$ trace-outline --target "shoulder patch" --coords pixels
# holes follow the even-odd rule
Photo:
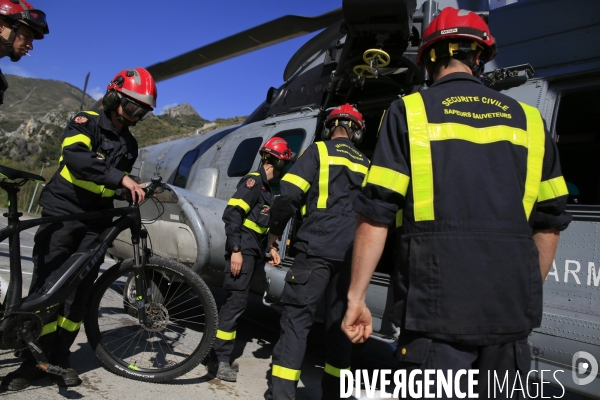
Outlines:
[[[251,178],[250,178],[246,181],[245,186],[248,188],[253,188],[256,183],[255,179]]]
[[[74,118],[73,122],[80,124],[86,124],[88,122],[88,118],[84,116],[78,116]]]

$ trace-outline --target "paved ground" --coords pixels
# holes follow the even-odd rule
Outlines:
[[[49,377],[41,380],[23,392],[14,392],[0,391],[0,397],[9,395],[11,399],[56,399],[67,398],[71,399],[90,398],[120,399],[124,397],[145,398],[188,398],[216,399],[235,398],[255,400],[263,399],[266,389],[272,351],[279,334],[279,313],[262,305],[259,299],[251,298],[247,312],[241,319],[238,328],[238,335],[233,356],[241,366],[237,383],[227,383],[214,379],[206,373],[205,368],[201,365],[186,375],[166,384],[153,384],[138,382],[115,375],[106,370],[94,354],[82,329],[73,348],[72,361],[73,367],[79,371],[83,382],[81,386],[67,389],[57,387]],[[298,400],[320,399],[320,378],[323,371],[324,355],[323,326],[317,323],[310,334],[308,349],[302,369],[302,375],[298,390]],[[371,366],[383,368],[393,364],[388,345],[381,343],[374,343],[363,349],[369,357],[365,357],[365,361]],[[22,266],[25,290],[29,287],[33,265],[30,261],[35,229],[21,233]],[[17,368],[20,362],[10,351],[2,351],[0,355],[0,378]],[[0,279],[7,280],[9,276],[8,247],[7,243],[0,243]],[[212,288],[218,304],[222,303],[225,294],[221,289]],[[6,219],[0,216],[0,229],[5,226]],[[103,269],[109,268],[113,263],[109,261],[103,265]],[[4,291],[6,286],[2,284]]]

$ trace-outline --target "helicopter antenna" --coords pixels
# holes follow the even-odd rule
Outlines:
[[[86,76],[85,82],[84,85],[83,93],[79,111],[82,111],[84,106],[85,98],[86,91],[90,75],[91,72],[88,72]]]

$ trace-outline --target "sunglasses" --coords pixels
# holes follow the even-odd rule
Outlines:
[[[133,118],[138,117],[140,121],[146,119],[153,111],[153,109],[147,106],[142,105],[127,97],[119,94],[120,100],[120,104],[124,112],[128,117]]]

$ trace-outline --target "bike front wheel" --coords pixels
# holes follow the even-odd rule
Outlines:
[[[133,379],[150,382],[160,382],[173,379],[190,371],[197,366],[210,350],[216,334],[218,313],[212,293],[202,279],[188,267],[169,259],[151,256],[144,269],[149,291],[145,308],[148,324],[142,325],[138,321],[136,304],[131,301],[137,295],[132,278],[134,264],[132,258],[112,267],[101,276],[94,286],[89,311],[85,321],[85,330],[89,341],[98,357],[109,370],[119,375]]]

